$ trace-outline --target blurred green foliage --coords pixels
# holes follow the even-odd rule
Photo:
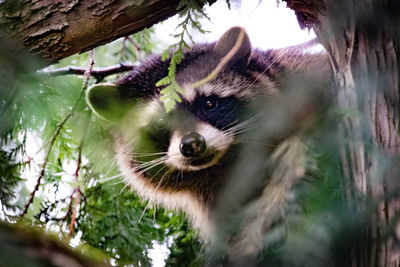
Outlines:
[[[10,45],[1,42],[0,75],[7,78],[0,85],[0,200],[2,209],[0,219],[13,223],[18,220],[40,174],[43,162],[49,150],[50,140],[56,135],[38,192],[23,219],[32,225],[43,229],[57,232],[62,239],[71,239],[73,244],[88,244],[102,250],[112,258],[111,262],[118,265],[129,264],[149,266],[153,263],[148,254],[155,244],[160,244],[168,249],[170,255],[163,256],[177,266],[183,266],[194,259],[201,246],[193,230],[189,230],[186,218],[182,215],[148,206],[123,185],[112,156],[112,147],[107,124],[91,114],[83,96],[83,77],[71,75],[56,77],[35,73],[36,69],[43,65],[31,56],[14,54]],[[137,62],[143,60],[153,49],[152,37],[153,29],[147,29],[141,32],[94,49],[94,67],[112,65],[121,62]],[[90,59],[88,52],[62,59],[58,64],[48,67],[49,70],[71,65],[87,67]],[[77,199],[74,191],[79,186],[79,202],[78,215],[74,218],[74,204]],[[79,156],[80,144],[82,144],[82,156],[78,174],[78,183],[74,180]],[[121,73],[106,78],[112,80],[126,73]],[[67,121],[56,134],[61,122],[68,117]],[[74,220],[73,232],[68,228]],[[96,82],[92,77],[88,84]]]
[[[86,197],[82,203],[80,213],[77,230],[82,232],[82,239],[92,246],[100,248],[116,259],[121,263],[132,264],[132,262],[147,266],[149,262],[149,250],[154,242],[167,244],[168,236],[172,237],[174,241],[170,247],[171,252],[169,261],[173,261],[175,266],[186,266],[185,262],[190,262],[195,254],[187,254],[186,250],[190,251],[186,246],[186,242],[181,239],[190,240],[194,239],[194,231],[187,229],[187,223],[183,216],[176,215],[161,209],[147,208],[143,212],[143,203],[127,189],[126,189],[122,183],[112,185],[103,183],[99,183],[85,190]],[[180,259],[176,260],[176,254],[182,255]]]

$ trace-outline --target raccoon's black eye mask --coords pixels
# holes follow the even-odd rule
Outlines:
[[[241,104],[237,98],[233,96],[225,97],[221,98],[216,95],[205,96],[201,95],[195,98],[194,103],[184,103],[182,104],[184,108],[190,110],[195,116],[221,130],[229,128],[233,126],[238,123],[241,108]]]

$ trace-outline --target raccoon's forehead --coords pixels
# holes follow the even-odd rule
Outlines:
[[[265,83],[272,84],[272,83],[267,76],[261,75],[255,71],[250,69],[239,71],[233,66],[227,66],[216,75],[217,76],[204,84],[197,86],[195,84],[209,76],[215,69],[219,62],[213,52],[206,52],[200,57],[193,59],[189,64],[185,64],[181,67],[178,67],[178,71],[176,74],[176,81],[184,90],[183,100],[191,102],[198,96],[205,96],[216,95],[222,98],[232,96],[234,96],[238,99],[245,99],[249,97],[254,96],[264,88],[267,87]],[[259,77],[264,76],[263,79]]]
[[[249,75],[238,74],[234,72],[225,71],[220,73],[216,78],[209,82],[197,87],[193,87],[193,82],[181,82],[180,84],[184,91],[184,93],[182,96],[183,100],[190,103],[194,101],[197,97],[202,96],[206,96],[215,95],[222,98],[233,96],[241,100],[245,100],[249,98],[257,95],[263,88],[259,81],[255,79]]]

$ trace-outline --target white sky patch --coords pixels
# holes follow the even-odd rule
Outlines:
[[[296,17],[293,11],[286,7],[286,3],[277,4],[276,0],[247,0],[240,3],[232,3],[232,8],[229,10],[226,2],[221,0],[208,7],[205,10],[211,20],[203,19],[201,21],[203,28],[211,32],[204,34],[193,32],[193,39],[197,42],[210,42],[218,40],[221,35],[232,26],[240,26],[244,27],[249,35],[253,46],[261,49],[280,48],[306,42],[316,37],[313,31],[301,30]],[[159,39],[161,44],[158,49],[162,50],[166,45],[170,45],[178,41],[169,35],[178,33],[176,27],[180,20],[177,15],[155,26],[155,38]]]
[[[25,168],[21,176],[27,180],[25,184],[28,190],[32,192],[37,182],[37,178],[40,172],[40,168],[36,164],[41,165],[44,163],[45,152],[47,152],[49,144],[41,142],[41,140],[35,133],[28,131],[26,138],[26,154],[33,158],[35,164],[28,165],[34,167]],[[66,197],[71,194],[73,189],[70,185],[74,182],[74,173],[76,168],[76,164],[74,161],[62,162],[62,167],[65,172],[61,173],[55,173],[54,175],[61,175],[61,181],[58,191],[57,197],[61,199]],[[46,188],[46,195],[50,201],[54,202],[56,200],[54,197],[54,190],[56,189],[50,186]]]
[[[31,192],[34,188],[36,184],[37,180],[37,176],[39,173],[39,168],[37,168],[36,164],[42,164],[44,160],[44,151],[45,150],[41,149],[42,145],[41,139],[32,132],[31,131],[27,131],[26,136],[26,154],[30,156],[35,161],[34,164],[29,165],[29,168],[25,168],[23,174],[22,172],[22,177],[26,179],[26,185],[29,191]],[[23,161],[28,159],[24,158]]]
[[[152,242],[153,246],[152,248],[148,250],[148,254],[149,256],[152,260],[152,266],[155,267],[161,267],[165,266],[165,261],[168,257],[170,253],[169,247],[173,244],[173,240],[172,236],[170,236],[162,243],[161,243],[154,241]]]

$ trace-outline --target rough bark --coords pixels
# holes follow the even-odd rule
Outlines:
[[[4,32],[0,34],[0,39],[10,39],[17,40],[19,48],[24,46],[32,53],[40,56],[50,62],[54,62],[70,55],[83,52],[121,37],[137,32],[177,13],[177,7],[179,0],[166,1],[160,0],[73,0],[69,1],[27,0],[6,0],[0,4],[0,27]]]
[[[377,203],[376,211],[369,216],[370,227],[366,230],[364,243],[354,250],[349,266],[398,266],[399,260],[398,233],[386,232],[388,226],[396,225],[400,208],[398,195],[400,174],[398,160],[400,153],[399,114],[400,101],[399,97],[400,29],[400,4],[394,0],[344,0],[340,1],[326,0],[286,0],[288,7],[295,10],[300,26],[313,28],[329,55],[336,85],[338,107],[344,110],[358,111],[359,115],[343,117],[340,125],[342,136],[347,141],[342,152],[342,166],[344,174],[356,188]],[[380,174],[376,170],[384,170]],[[348,196],[350,201],[353,196]]]

